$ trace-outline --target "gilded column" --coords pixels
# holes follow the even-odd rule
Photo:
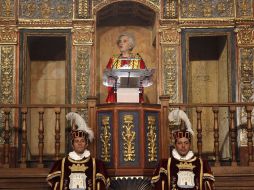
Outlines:
[[[254,61],[254,27],[244,26],[236,29],[237,35],[237,40],[238,50],[239,60],[238,58],[239,64],[239,72],[240,70],[239,83],[240,81],[239,90],[240,92],[239,101],[244,102],[254,102],[254,65],[253,67]],[[242,146],[246,146],[247,144],[247,131],[248,130],[244,129],[240,132],[240,138],[241,142],[240,142]],[[247,118],[246,120],[247,115],[244,108],[243,107],[240,113],[240,122],[243,123],[247,123]]]
[[[73,54],[72,75],[72,88],[73,86],[72,95],[72,102],[78,104],[87,104],[87,98],[91,93],[92,82],[90,76],[92,75],[91,70],[92,51],[93,39],[93,35],[94,31],[93,26],[89,25],[74,25],[72,32],[73,32],[73,51],[72,56]],[[85,117],[87,118],[87,110],[83,110]]]
[[[0,25],[0,79],[0,104],[12,104],[16,103],[16,99],[15,95],[16,89],[16,56],[17,34],[17,30],[16,26],[2,25]],[[3,110],[1,110],[0,115],[0,120],[2,120],[3,114]],[[3,143],[3,139],[1,134],[0,137],[0,143]],[[2,122],[0,125],[0,134],[2,131]]]
[[[162,88],[162,94],[164,95],[168,95],[170,98],[169,102],[171,103],[178,102],[179,87],[178,85],[179,77],[179,72],[178,68],[182,68],[178,66],[180,64],[179,59],[179,51],[180,39],[180,35],[177,28],[175,27],[165,26],[160,29],[160,37],[162,66],[161,71],[162,69],[162,75],[161,80],[163,85]]]

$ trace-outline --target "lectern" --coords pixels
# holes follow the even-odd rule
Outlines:
[[[146,176],[151,175],[154,169],[158,163],[162,155],[159,147],[162,145],[160,137],[160,126],[160,114],[161,106],[157,104],[147,104],[125,103],[119,104],[104,104],[98,105],[96,110],[97,116],[96,130],[97,132],[97,157],[105,163],[109,176]],[[167,133],[164,133],[167,137]]]
[[[146,87],[153,85],[152,78],[154,71],[154,69],[107,69],[104,71],[103,78],[103,83],[105,86],[109,86],[114,88],[115,93],[117,93],[117,102],[121,102],[138,103],[139,101],[139,93],[141,93],[143,88]]]

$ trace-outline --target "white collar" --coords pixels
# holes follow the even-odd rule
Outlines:
[[[69,153],[69,157],[74,160],[80,160],[84,158],[85,156],[86,158],[90,156],[90,151],[86,149],[83,153],[84,154],[79,155],[74,151],[73,151]]]
[[[191,151],[188,152],[186,156],[183,157],[180,155],[179,154],[176,150],[177,149],[173,149],[172,154],[172,156],[176,159],[180,161],[186,161],[191,159],[194,155],[195,154]]]

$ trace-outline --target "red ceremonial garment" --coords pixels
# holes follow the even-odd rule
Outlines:
[[[152,180],[152,184],[154,184],[156,190],[213,190],[214,178],[211,171],[209,164],[201,159],[194,156],[187,160],[179,160],[173,157],[161,160],[153,175]]]
[[[86,157],[80,160],[73,160],[69,156],[57,161],[53,166],[47,177],[47,180],[52,190],[68,190],[72,187],[79,188],[84,188],[88,190],[106,190],[107,185],[109,185],[109,179],[107,178],[106,171],[102,162],[101,161],[91,157]]]
[[[115,55],[109,59],[109,61],[106,67],[108,69],[119,69],[122,67],[128,66],[129,69],[144,69],[146,68],[145,63],[139,54],[132,55],[132,56],[128,58],[123,57],[120,55]],[[109,103],[115,103],[117,100],[117,95],[115,91],[114,93],[114,88],[112,87],[108,87],[108,95],[106,99],[106,102]],[[144,102],[143,91],[143,87],[139,95],[139,101],[140,103]]]

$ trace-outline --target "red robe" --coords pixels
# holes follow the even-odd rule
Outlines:
[[[108,69],[118,69],[126,65],[127,65],[132,69],[144,69],[146,68],[145,63],[139,54],[135,54],[137,55],[132,55],[130,59],[123,59],[125,58],[120,56],[122,55],[115,55],[109,59],[109,61],[106,67]],[[108,95],[106,99],[106,102],[109,103],[113,103],[117,102],[117,95],[115,91],[114,93],[114,88],[112,87],[108,87]],[[140,103],[144,102],[143,92],[143,88],[142,87],[141,92],[139,95],[139,101]]]
[[[53,166],[47,177],[47,180],[52,190],[69,190],[70,179],[73,175],[78,174],[78,176],[85,176],[86,190],[105,190],[106,188],[109,184],[109,179],[107,178],[106,171],[104,167],[104,165],[101,161],[91,157],[84,158],[81,160],[73,160],[68,156],[58,161],[56,161],[56,162]]]
[[[207,162],[201,159],[194,156],[190,159],[185,161],[180,161],[173,157],[168,159],[161,160],[157,168],[156,169],[152,178],[152,184],[154,184],[155,188],[155,190],[212,190],[215,188],[213,187],[214,181],[214,177],[212,174],[210,167]],[[189,173],[194,174],[193,181],[194,187],[190,188],[183,188],[178,186],[178,182],[180,183],[181,179],[177,179],[181,176],[185,177],[187,175],[179,175],[181,172],[178,171],[182,171],[183,174]],[[187,184],[189,182],[182,182],[183,184]]]

